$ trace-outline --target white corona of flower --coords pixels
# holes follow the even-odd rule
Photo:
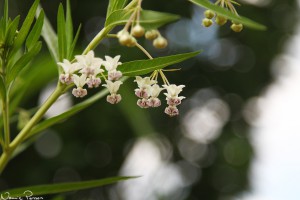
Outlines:
[[[103,86],[107,88],[111,94],[117,94],[118,91],[121,84],[123,84],[123,82],[121,81],[117,81],[113,82],[109,80],[106,80],[106,84],[103,84]]]
[[[63,62],[58,62],[57,64],[61,66],[63,69],[65,74],[72,74],[78,70],[80,69],[80,67],[78,63],[71,63],[69,60],[65,59],[64,58]]]
[[[180,92],[182,92],[182,89],[186,86],[184,85],[180,85],[178,86],[174,84],[170,84],[172,85],[163,85],[163,86],[167,91],[168,92],[163,94],[165,94],[167,98],[177,98]],[[182,99],[186,97],[180,97]]]
[[[105,68],[108,72],[114,70],[116,70],[118,66],[122,64],[123,63],[119,62],[120,56],[119,54],[118,56],[116,56],[113,58],[109,56],[105,56],[105,61],[103,61],[103,64]]]
[[[74,83],[77,87],[78,88],[83,88],[84,86],[87,82],[87,78],[85,74],[83,74],[80,76],[79,76],[75,74],[74,73],[73,78]]]
[[[162,90],[164,90],[164,88],[160,88],[160,86],[156,84],[152,85],[150,90],[150,94],[152,98],[157,98]]]
[[[147,89],[151,87],[151,85],[155,84],[156,83],[158,82],[154,80],[149,79],[151,78],[149,77],[145,77],[143,78],[139,76],[136,76],[136,80],[133,82],[137,82],[139,88],[143,89]]]
[[[95,68],[100,68],[103,63],[103,60],[100,58],[95,57],[94,55],[94,51],[90,50],[92,51],[90,51],[85,55],[79,55],[75,56],[75,57],[79,64],[82,69],[86,68],[97,69]]]

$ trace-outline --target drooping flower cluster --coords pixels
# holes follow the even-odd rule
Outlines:
[[[121,72],[117,70],[117,67],[123,63],[119,62],[120,56],[117,56],[113,58],[109,56],[105,56],[105,60],[95,57],[94,52],[90,51],[85,55],[79,55],[75,56],[76,62],[72,63],[68,60],[64,59],[63,62],[57,63],[62,67],[63,71],[59,78],[61,83],[69,85],[74,83],[76,87],[72,90],[72,94],[76,97],[80,97],[81,98],[87,95],[87,90],[83,87],[86,85],[90,88],[96,88],[100,86],[101,82],[100,75],[104,78],[107,83],[102,85],[108,88],[110,95],[107,96],[107,101],[110,103],[115,104],[121,101],[121,95],[117,93],[122,82],[118,80],[123,76]],[[107,80],[103,73],[107,70]],[[104,66],[105,70],[100,67]]]
[[[177,106],[181,104],[182,99],[186,98],[182,96],[178,96],[179,94],[185,86],[183,85],[176,86],[175,84],[167,85],[163,85],[163,89],[158,85],[156,80],[153,80],[149,77],[145,77],[143,78],[139,76],[137,76],[135,82],[137,82],[138,87],[135,91],[135,95],[139,98],[137,102],[137,105],[142,108],[158,107],[161,105],[161,101],[158,97],[161,91],[163,90],[167,90],[167,93],[163,93],[165,94],[168,106],[165,110],[165,113],[172,117],[178,115],[179,113]]]

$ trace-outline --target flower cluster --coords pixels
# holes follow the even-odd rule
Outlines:
[[[167,85],[163,85],[163,89],[158,85],[156,80],[153,80],[149,77],[145,77],[143,78],[139,76],[137,76],[135,82],[137,83],[138,87],[135,91],[135,95],[139,98],[137,102],[137,105],[142,108],[158,107],[161,105],[161,101],[158,97],[161,91],[163,90],[167,90],[167,93],[163,93],[165,94],[168,106],[165,110],[165,113],[172,117],[178,115],[179,113],[177,106],[181,104],[182,99],[186,98],[182,96],[178,96],[179,94],[185,86],[183,85],[176,86],[175,84]]]
[[[120,56],[117,56],[113,58],[109,56],[105,56],[105,60],[95,57],[94,52],[90,51],[85,55],[79,55],[75,56],[76,62],[72,63],[68,60],[64,59],[63,62],[59,62],[58,65],[62,67],[64,73],[61,73],[59,78],[61,83],[66,85],[75,84],[76,88],[72,89],[72,93],[75,97],[79,97],[81,98],[87,95],[87,90],[83,87],[86,85],[90,88],[96,88],[100,86],[101,82],[100,76],[102,76],[106,83],[102,85],[107,88],[111,94],[107,96],[107,101],[112,104],[115,104],[121,101],[121,95],[117,93],[122,82],[118,80],[123,76],[121,72],[117,70],[117,67],[123,63],[119,62]],[[107,74],[107,78],[103,75],[106,69]],[[103,70],[102,65],[104,68]]]
[[[206,10],[204,13],[205,18],[202,21],[202,25],[205,27],[210,27],[213,23],[212,19],[215,17],[215,23],[221,26],[222,26],[228,22],[227,18],[221,15],[218,15],[214,13],[214,12],[210,10]],[[239,5],[238,3],[233,0],[218,0],[216,3],[216,5],[220,5],[221,7],[225,7],[224,6],[237,16],[238,14],[233,4],[235,4]],[[231,29],[235,32],[241,32],[243,29],[243,25],[240,23],[239,23],[232,21]]]

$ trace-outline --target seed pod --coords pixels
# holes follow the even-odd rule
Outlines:
[[[202,25],[205,27],[210,27],[213,23],[213,21],[211,19],[205,18],[202,20]]]
[[[158,49],[162,49],[167,47],[168,43],[168,42],[164,37],[160,36],[153,41],[153,46]]]
[[[240,23],[236,24],[238,23],[234,23],[231,25],[231,29],[235,32],[241,32],[243,29],[243,25]]]
[[[227,18],[223,16],[218,15],[215,20],[216,24],[220,25],[221,26],[227,23]]]
[[[204,16],[209,19],[212,19],[215,15],[215,13],[210,10],[206,10],[204,13]]]
[[[145,32],[145,30],[142,26],[138,24],[139,25],[134,26],[132,29],[131,34],[135,37],[140,37],[144,36]]]
[[[149,30],[151,31],[147,31],[145,35],[145,38],[149,40],[153,40],[157,38],[159,35],[159,34],[158,30]]]

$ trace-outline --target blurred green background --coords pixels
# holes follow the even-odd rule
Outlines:
[[[268,30],[263,32],[246,29],[239,34],[231,32],[229,26],[204,28],[201,24],[203,10],[184,0],[162,0],[156,1],[144,0],[142,8],[173,13],[181,15],[182,19],[161,29],[162,34],[169,40],[169,47],[164,50],[155,50],[149,41],[140,41],[155,57],[204,49],[203,53],[198,57],[174,66],[182,71],[166,73],[171,83],[187,85],[182,94],[187,98],[180,107],[181,116],[174,118],[170,118],[164,114],[164,106],[156,109],[143,110],[138,108],[133,91],[136,86],[131,79],[124,84],[121,90],[124,100],[117,106],[108,105],[103,99],[79,114],[45,131],[33,145],[12,160],[0,179],[0,190],[30,185],[96,179],[119,175],[141,175],[141,178],[121,184],[89,190],[65,194],[61,196],[50,196],[45,198],[70,199],[92,199],[107,200],[137,199],[182,200],[223,200],[230,199],[251,187],[249,168],[255,152],[249,139],[249,127],[243,116],[243,109],[246,103],[251,97],[259,95],[266,86],[272,81],[270,67],[272,59],[281,52],[286,41],[293,34],[297,20],[297,8],[295,0],[280,0],[260,1],[257,6],[246,4],[238,8],[239,13],[268,26]],[[77,52],[81,52],[91,39],[103,27],[108,1],[92,0],[87,1],[71,0],[75,27],[82,23],[83,27],[78,44]],[[36,106],[45,92],[40,91],[50,87],[47,83],[56,79],[55,63],[51,59],[44,44],[44,50],[26,73],[36,73],[36,79],[26,90],[28,97],[22,102],[22,108],[27,109]],[[121,47],[116,40],[106,40],[95,50],[99,57],[121,55],[121,62],[146,58],[138,49]],[[24,17],[32,2],[31,0],[19,1],[10,2],[10,15],[14,16],[20,13]],[[54,28],[59,0],[42,1],[42,5]],[[71,102],[76,103],[81,101],[69,96],[62,106]],[[90,95],[98,91],[91,90]]]

